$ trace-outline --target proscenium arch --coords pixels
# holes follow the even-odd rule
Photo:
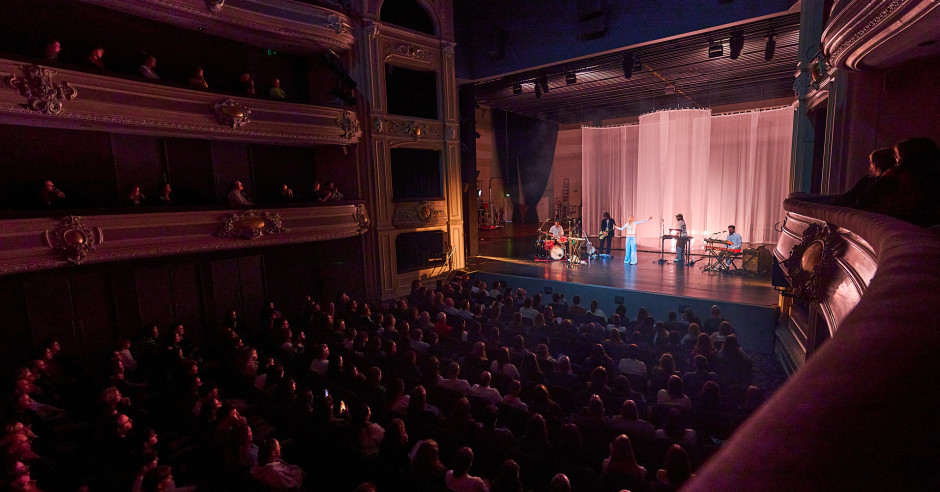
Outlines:
[[[433,36],[436,36],[439,31],[435,16],[431,14],[435,10],[420,0],[383,0],[379,10],[380,21]]]

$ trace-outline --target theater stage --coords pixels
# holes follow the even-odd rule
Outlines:
[[[580,295],[583,307],[588,308],[592,300],[598,300],[599,306],[608,316],[613,314],[618,304],[625,304],[629,318],[634,319],[639,308],[645,306],[657,320],[664,319],[669,311],[676,311],[680,317],[685,308],[691,307],[700,318],[706,319],[713,304],[719,305],[725,318],[732,322],[741,343],[746,350],[768,354],[773,353],[776,322],[775,310],[779,298],[770,283],[770,277],[760,277],[746,272],[736,275],[701,270],[708,260],[703,259],[694,266],[676,265],[667,252],[665,263],[659,263],[660,253],[640,249],[637,265],[624,265],[623,250],[613,250],[614,259],[595,259],[579,266],[569,266],[564,261],[536,262],[533,253],[536,230],[532,225],[508,225],[506,229],[480,232],[480,256],[468,259],[467,266],[475,278],[485,280],[488,286],[501,279],[510,287],[523,287],[529,294],[542,293],[546,304],[555,292],[562,293],[570,305],[574,295]]]

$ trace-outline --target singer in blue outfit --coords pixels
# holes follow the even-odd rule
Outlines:
[[[634,216],[631,215],[623,226],[615,228],[622,231],[626,230],[626,236],[625,255],[624,264],[628,263],[632,265],[637,265],[636,233],[636,226],[652,219],[652,215],[647,219],[638,222],[634,222]]]

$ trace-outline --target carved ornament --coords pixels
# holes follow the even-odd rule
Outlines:
[[[341,34],[348,31],[341,21],[340,18],[337,14],[329,14],[324,22],[324,26],[331,29],[338,34]]]
[[[431,204],[425,200],[420,202],[400,203],[396,205],[395,211],[392,221],[395,226],[401,228],[418,227],[422,227],[433,223],[437,224],[446,222],[446,217],[444,209],[436,208]]]
[[[240,103],[232,99],[227,99],[219,103],[216,103],[213,107],[219,122],[234,129],[239,128],[247,124],[251,121],[251,110]]]
[[[354,219],[358,225],[358,232],[361,234],[367,231],[370,224],[370,220],[369,218],[364,204],[358,204],[353,214]]]
[[[838,268],[837,261],[843,251],[845,242],[841,236],[827,225],[813,223],[804,230],[801,243],[793,247],[788,258],[781,263],[791,282],[794,294],[799,298],[808,302],[817,302],[826,297],[832,276]]]
[[[425,137],[436,137],[440,136],[440,131],[435,127],[420,123],[416,121],[412,121],[406,124],[388,120],[389,131],[409,136],[417,140],[419,140]]]
[[[380,24],[373,22],[371,22],[367,25],[366,30],[367,34],[370,39],[376,38],[380,34],[381,30]]]
[[[396,45],[389,45],[386,60],[393,55],[397,55],[417,60],[426,61],[431,61],[434,57],[432,51],[409,44],[403,43]]]
[[[360,137],[362,133],[361,128],[357,119],[353,117],[353,113],[348,110],[343,110],[342,114],[336,119],[336,124],[340,127],[343,132],[343,136],[348,140],[352,140]]]
[[[446,130],[446,140],[453,141],[458,139],[458,134],[457,127],[455,126],[448,126]]]
[[[373,132],[376,133],[383,133],[385,129],[384,126],[385,121],[382,118],[378,117],[374,117],[373,120]]]
[[[878,26],[896,10],[908,0],[894,0],[879,11],[862,27],[830,51],[829,56],[831,59],[835,59],[844,51],[858,42],[862,38]]]
[[[259,212],[252,210],[242,212],[238,212],[227,216],[219,226],[216,236],[220,237],[250,239],[256,239],[265,236],[282,233],[289,232],[288,228],[284,227],[280,215],[276,213],[266,212]]]
[[[224,6],[225,0],[206,0],[207,8],[212,12],[217,13],[221,11],[223,6]]]
[[[63,253],[67,261],[73,264],[80,264],[86,259],[88,252],[94,250],[103,240],[103,235],[100,229],[86,226],[80,216],[65,216],[57,228],[52,231],[45,231],[42,236],[47,246]]]
[[[448,57],[453,57],[455,53],[455,44],[453,43],[445,43],[442,49],[443,54]]]
[[[58,115],[62,110],[64,101],[74,99],[77,95],[77,91],[69,86],[68,82],[53,82],[52,78],[56,72],[34,64],[34,65],[21,65],[22,77],[18,77],[14,74],[9,76],[4,79],[7,86],[11,88],[27,99],[26,107],[33,111],[49,115]]]

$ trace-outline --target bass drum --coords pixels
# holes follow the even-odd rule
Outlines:
[[[564,250],[560,245],[556,245],[551,248],[550,253],[550,257],[555,260],[560,260],[564,258],[565,254]]]

